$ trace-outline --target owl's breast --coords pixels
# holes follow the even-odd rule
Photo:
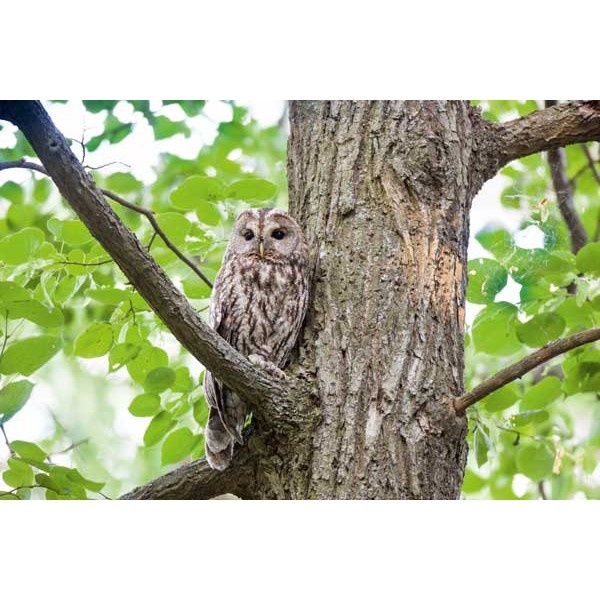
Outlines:
[[[223,300],[226,309],[222,335],[226,333],[232,345],[244,355],[258,354],[277,365],[283,365],[292,349],[303,314],[304,298],[306,293],[304,280],[300,271],[291,264],[280,264],[258,259],[241,262],[228,279],[229,285]]]

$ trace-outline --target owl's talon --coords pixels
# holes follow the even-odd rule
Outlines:
[[[266,360],[259,355],[255,354],[248,355],[248,360],[252,363],[262,368],[274,377],[281,379],[286,379],[287,377],[285,373],[274,364]]]

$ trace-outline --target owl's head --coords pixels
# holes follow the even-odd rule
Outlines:
[[[238,216],[229,243],[229,251],[236,255],[244,255],[272,262],[280,262],[287,261],[292,257],[304,257],[306,252],[306,245],[302,231],[297,222],[284,210],[277,208],[248,209]]]

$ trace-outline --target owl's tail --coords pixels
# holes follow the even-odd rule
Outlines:
[[[208,463],[214,469],[221,471],[225,470],[230,464],[232,459],[234,443],[234,439],[225,427],[216,409],[210,406],[208,419],[205,431],[205,452]]]

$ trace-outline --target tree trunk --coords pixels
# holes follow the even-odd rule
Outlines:
[[[304,224],[314,256],[314,295],[304,334],[301,367],[316,378],[323,418],[314,432],[306,486],[308,498],[458,498],[467,454],[465,418],[457,417],[444,400],[458,396],[463,392],[463,338],[469,206],[476,189],[468,174],[472,154],[471,111],[465,102],[293,102],[290,111],[289,171],[290,209]]]

